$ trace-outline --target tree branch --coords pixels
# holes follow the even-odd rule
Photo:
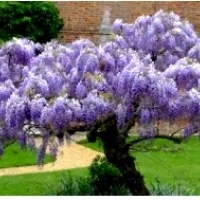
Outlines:
[[[8,142],[5,144],[3,144],[3,149],[7,148],[8,147],[16,142],[16,140],[11,140],[13,141]]]
[[[174,132],[170,134],[170,137],[172,137],[180,131],[184,129],[185,128],[181,128],[179,129]]]
[[[134,115],[132,120],[127,120],[127,121],[123,129],[118,131],[120,132],[120,133],[124,135],[128,135],[127,134],[130,130],[131,128],[135,126],[135,123],[138,116],[137,115],[137,111],[139,106],[137,102],[133,102],[134,110]]]
[[[164,139],[169,140],[177,144],[180,144],[183,140],[185,138],[181,137],[174,137],[167,135],[156,135],[151,139]],[[128,147],[128,148],[135,144],[136,144],[143,141],[149,140],[152,138],[139,138],[134,140],[133,140],[125,145]]]

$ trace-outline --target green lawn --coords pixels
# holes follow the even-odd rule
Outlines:
[[[171,142],[164,140],[159,139],[151,144],[144,143],[137,148],[141,151],[132,151],[132,155],[136,157],[136,163],[139,170],[144,176],[145,180],[148,185],[155,182],[155,179],[157,179],[164,183],[172,183],[177,182],[189,188],[195,189],[195,194],[200,196],[200,142],[197,137],[192,137],[187,141],[180,144],[175,144]],[[100,142],[90,143],[85,140],[80,142],[80,144],[98,151],[102,151],[102,147]],[[146,150],[148,147],[148,151]]]
[[[52,188],[52,185],[55,186],[59,183],[64,174],[68,174],[69,170],[62,170],[60,171],[52,172],[38,173],[26,174],[10,176],[4,176],[0,177],[0,195],[15,195],[13,196],[20,195],[47,195]],[[22,150],[18,143],[13,143],[5,149],[4,155],[0,158],[0,168],[15,167],[23,166],[36,165],[37,163],[37,152],[32,151],[28,148]],[[89,170],[86,168],[82,168],[80,169],[75,169],[69,171],[72,176],[77,176],[86,175]],[[52,158],[48,153],[45,157],[45,163],[53,162]]]
[[[2,157],[0,157],[0,168],[16,167],[23,166],[36,165],[37,163],[37,152],[35,151],[31,151],[29,148],[25,149],[21,149],[20,145],[16,142],[7,147],[4,151],[5,151]],[[45,163],[53,162],[53,159],[48,153],[45,157]]]
[[[38,196],[46,195],[52,192],[60,182],[61,178],[69,172],[73,177],[87,175],[89,169],[85,168],[79,168],[81,169],[76,168],[78,169],[66,170],[58,171],[54,172],[36,173],[22,175],[8,176],[4,176],[0,177],[0,195],[7,196],[16,196],[20,195],[27,196],[31,196],[40,195]]]
[[[156,140],[153,144],[145,143],[138,147],[141,151],[132,151],[132,153],[136,158],[137,169],[144,175],[146,183],[150,186],[151,183],[155,183],[155,179],[157,179],[163,183],[172,183],[177,182],[186,187],[190,189],[195,189],[194,194],[196,195],[200,195],[200,175],[199,171],[200,163],[200,143],[197,137],[193,137],[187,142],[185,142],[179,145],[178,144],[174,144],[168,141],[160,140]],[[85,176],[88,172],[88,168],[79,168],[81,169],[65,170],[60,171],[45,173],[40,173],[21,175],[10,176],[6,176],[0,177],[0,195],[47,195],[49,191],[57,186],[63,175],[69,171],[72,176]],[[86,141],[81,141],[80,143],[85,146],[102,152],[102,146],[100,142],[93,143],[89,143]],[[148,147],[148,151],[146,150]]]

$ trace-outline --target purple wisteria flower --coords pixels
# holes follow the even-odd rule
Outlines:
[[[116,108],[117,120],[118,125],[117,123],[119,129],[122,129],[126,120],[126,116],[125,107],[121,106],[123,105],[118,105],[117,110]]]
[[[4,85],[0,85],[0,101],[5,101],[10,97],[11,93],[11,89],[7,87]]]
[[[22,128],[26,119],[24,110],[25,106],[24,103],[24,99],[21,99],[20,96],[14,93],[13,93],[7,101],[6,106],[6,112],[5,121],[7,125],[8,128]]]
[[[14,38],[13,40],[5,44],[5,46],[4,50],[8,57],[10,61],[10,65],[18,64],[23,65],[29,65],[29,64],[31,60],[35,55],[35,47],[33,42],[23,38],[21,39]]]
[[[52,106],[51,115],[51,122],[53,126],[54,126],[56,130],[62,130],[71,122],[72,116],[72,111],[69,109],[68,108],[65,102],[65,99],[61,97],[58,97]]]
[[[188,91],[192,89],[193,88],[198,87],[198,81],[200,77],[200,65],[193,60],[189,58],[183,58],[179,60],[173,65],[170,65],[168,69],[166,70],[164,74],[166,77],[173,78],[175,81],[178,87],[178,88],[187,90]]]
[[[116,19],[113,24],[112,27],[112,31],[116,34],[120,35],[122,31],[123,25],[123,23],[121,19]]]
[[[84,84],[80,82],[79,82],[76,87],[76,96],[78,99],[82,99],[86,97],[88,93],[88,91]]]
[[[60,91],[61,91],[64,84],[64,80],[63,79],[59,74],[50,72],[48,72],[44,75],[44,79],[47,81],[48,85],[49,91],[50,96],[58,95]]]
[[[149,124],[155,120],[155,114],[153,109],[151,108],[142,108],[139,115],[140,115],[140,123],[145,124]]]
[[[49,86],[46,80],[41,77],[43,76],[39,75],[35,75],[31,73],[29,73],[29,76],[25,78],[23,83],[22,84],[22,88],[19,88],[24,91],[24,93],[31,96],[31,95],[35,95],[40,94],[45,97],[47,97],[49,94]]]
[[[2,143],[0,141],[0,156],[2,156],[4,152]]]
[[[193,26],[187,22],[182,22],[179,16],[173,13],[167,13],[161,10],[151,16],[141,16],[136,19],[135,23],[131,24],[122,23],[122,21],[118,20],[114,22],[113,27],[120,27],[122,34],[118,34],[124,38],[129,47],[133,49],[138,51],[142,51],[146,54],[151,54],[152,59],[155,63],[155,67],[161,71],[164,71],[170,64],[174,64],[178,59],[185,57],[192,47],[197,43],[198,39],[197,35],[194,30]]]
[[[26,39],[16,39],[1,46],[0,55],[0,143],[16,138],[24,147],[27,143],[34,148],[34,142],[27,136],[29,132],[28,128],[39,131],[44,139],[38,153],[39,164],[43,163],[44,155],[49,144],[50,137],[61,133],[68,137],[67,130],[71,125],[84,125],[89,131],[99,121],[103,122],[111,113],[117,116],[117,127],[120,133],[132,122],[137,121],[139,126],[138,133],[140,137],[153,138],[157,133],[155,127],[157,120],[174,123],[179,119],[186,118],[188,124],[185,128],[183,135],[188,136],[200,130],[200,88],[199,39],[190,22],[182,21],[179,16],[173,13],[167,13],[162,10],[151,16],[141,16],[133,23],[125,23],[121,20],[116,20],[112,27],[114,32],[112,40],[102,45],[96,45],[88,39],[81,39],[65,45],[55,41],[42,45],[36,44]],[[57,144],[50,143],[50,151],[55,157],[57,153]],[[37,48],[41,49],[39,53],[35,52]]]
[[[47,101],[43,98],[37,98],[39,99],[35,99],[31,100],[30,104],[30,108],[31,120],[33,122],[36,124],[39,124],[41,116],[43,109],[47,104]]]
[[[55,143],[50,143],[49,146],[50,155],[55,159],[57,156],[58,151],[58,147],[59,147],[57,143],[53,142]]]

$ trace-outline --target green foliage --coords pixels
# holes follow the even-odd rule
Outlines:
[[[50,190],[49,194],[59,196],[57,195],[77,196],[82,195],[80,196],[87,195],[93,195],[97,196],[104,195],[108,196],[113,195],[128,195],[130,194],[129,190],[125,187],[123,179],[120,172],[112,164],[108,163],[106,159],[102,157],[98,156],[93,160],[93,161],[90,167],[89,168],[89,176],[76,178],[77,177],[72,177],[70,173],[69,173],[67,177],[65,174],[61,180],[59,186],[55,189],[52,190],[52,186],[50,184]]]
[[[91,180],[91,185],[94,189],[94,194],[97,195],[127,195],[130,193],[128,189],[125,186],[123,178],[119,170],[114,166],[107,161],[105,157],[103,157],[97,156],[93,161],[93,162],[89,168]]]
[[[66,196],[79,196],[90,195],[94,195],[94,190],[92,186],[91,188],[89,177],[73,177],[69,171],[68,174],[63,175],[58,186],[54,187],[51,185],[48,186],[49,190],[47,191],[47,195]]]
[[[175,182],[171,184],[169,184],[163,183],[156,179],[156,181],[153,185],[152,183],[152,188],[150,189],[151,195],[158,196],[190,196],[194,195],[194,190],[191,189],[184,186],[179,183]]]
[[[59,11],[53,3],[49,2],[37,2],[27,1],[25,2],[1,2],[0,5],[0,41],[7,41],[14,37],[25,37],[30,39],[36,42],[44,43],[58,37],[59,32],[63,26],[63,20],[59,16]]]

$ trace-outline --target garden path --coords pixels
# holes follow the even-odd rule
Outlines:
[[[57,158],[55,162],[46,164],[42,167],[38,167],[37,165],[32,166],[14,167],[10,168],[0,169],[0,176],[9,175],[13,175],[30,173],[47,172],[53,171],[60,170],[85,167],[89,166],[92,162],[93,159],[98,155],[103,155],[103,154],[85,147],[76,143],[75,141],[72,141],[68,144],[66,141],[63,146],[59,147],[59,150]],[[36,142],[38,146],[41,142],[38,138]],[[80,137],[78,138],[75,139],[76,141],[80,139]]]

